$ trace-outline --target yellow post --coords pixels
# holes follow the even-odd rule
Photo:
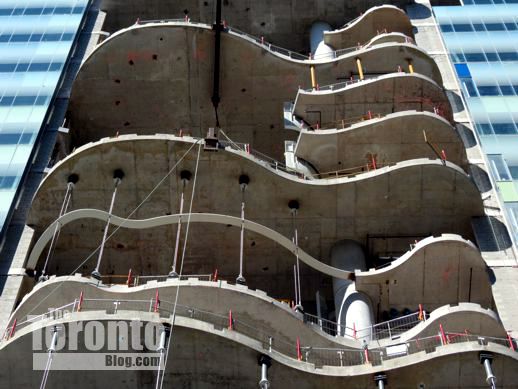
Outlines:
[[[361,80],[365,79],[364,78],[364,76],[361,62],[360,58],[356,58],[356,62],[358,70],[359,78]]]
[[[310,66],[311,84],[313,89],[315,89],[317,84],[316,81],[315,69],[314,65],[312,65]]]
[[[411,60],[408,60],[408,65],[409,71],[410,73],[414,73],[414,70],[413,65]]]

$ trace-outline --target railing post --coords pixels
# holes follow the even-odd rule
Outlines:
[[[441,341],[442,345],[446,345],[448,343],[446,335],[443,328],[442,324],[439,324],[440,334]]]
[[[16,317],[13,322],[13,324],[9,333],[8,339],[12,338],[14,336],[16,329],[17,321]]]
[[[234,321],[233,317],[232,312],[233,311],[229,310],[228,323],[228,330],[233,330],[234,328]]]
[[[297,337],[296,342],[297,356],[297,360],[300,361],[302,360],[302,355],[301,348],[300,339],[301,338]]]
[[[160,301],[159,296],[159,292],[157,288],[155,296],[155,301],[153,311],[154,313],[158,313],[159,311]]]
[[[127,282],[126,283],[129,288],[131,286],[132,276],[132,270],[130,267],[128,274]]]
[[[509,342],[509,346],[512,351],[515,351],[515,346],[512,338],[509,333],[508,331],[507,333],[507,337]]]
[[[79,301],[77,307],[77,312],[80,312],[81,311],[84,298],[84,293],[82,290],[80,293]]]
[[[389,338],[392,339],[392,336],[390,327],[390,323],[388,320],[387,325],[389,336]]]

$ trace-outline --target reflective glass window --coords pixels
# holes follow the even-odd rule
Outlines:
[[[500,92],[498,87],[494,85],[486,86],[488,85],[484,86],[477,86],[478,91],[481,97],[482,96],[496,96],[500,95]]]
[[[456,33],[457,32],[469,32],[473,31],[473,28],[471,24],[454,24],[453,27]]]
[[[518,53],[516,52],[498,52],[499,56],[502,61],[517,61],[518,59]]]
[[[448,24],[440,24],[440,28],[442,32],[453,32],[453,28],[452,25]]]
[[[518,132],[515,127],[514,123],[492,123],[493,131],[494,129],[495,134],[502,134],[506,135],[513,134],[517,134]]]

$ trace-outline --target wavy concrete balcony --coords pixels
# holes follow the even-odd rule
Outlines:
[[[292,113],[310,123],[320,123],[339,122],[343,119],[358,117],[370,112],[385,115],[396,112],[411,110],[434,112],[438,113],[448,121],[453,122],[453,113],[447,97],[442,87],[430,79],[420,74],[393,73],[359,81],[350,81],[334,84],[317,89],[299,89],[294,105]]]
[[[388,312],[392,307],[401,310],[407,307],[422,304],[429,310],[433,310],[443,305],[457,302],[476,302],[485,307],[491,307],[492,293],[485,263],[478,249],[474,244],[455,235],[444,234],[438,237],[429,237],[417,242],[414,248],[386,266],[379,269],[374,269],[364,272],[356,272],[356,289],[368,294],[380,312]]]
[[[442,306],[421,318],[416,313],[376,324],[369,328],[356,328],[354,337],[338,330],[336,323],[307,313],[302,314],[289,308],[287,304],[279,302],[260,290],[253,290],[241,285],[232,285],[224,281],[202,281],[192,277],[184,280],[162,278],[161,283],[151,279],[145,284],[134,287],[100,284],[94,280],[82,277],[77,273],[76,276],[54,277],[42,284],[37,284],[33,290],[25,296],[11,317],[6,332],[7,335],[15,325],[15,331],[33,323],[59,317],[63,312],[77,310],[78,299],[86,299],[89,309],[103,309],[113,313],[130,310],[153,310],[157,292],[159,295],[162,309],[170,309],[179,291],[178,305],[184,310],[179,312],[179,316],[185,316],[185,307],[189,307],[218,316],[228,317],[230,310],[234,319],[254,324],[260,331],[269,334],[276,339],[289,343],[297,336],[316,347],[345,347],[361,349],[364,338],[369,337],[368,342],[383,345],[436,335],[441,325],[453,333],[478,333],[493,337],[506,337],[506,332],[495,313],[476,304],[468,303],[460,303],[454,306]],[[81,310],[86,310],[84,303]]]
[[[466,151],[460,138],[456,131],[447,120],[436,114],[428,112],[408,111],[403,111],[383,116],[371,115],[372,119],[363,120],[350,124],[343,121],[343,129],[340,122],[334,122],[321,125],[319,130],[301,129],[295,149],[295,156],[311,163],[320,173],[331,172],[358,166],[373,165],[373,161],[381,166],[398,161],[420,158],[435,158],[440,157],[440,151],[444,150],[446,158],[453,163],[466,169],[467,165]]]
[[[443,235],[439,237],[430,237],[422,240],[399,258],[381,269],[365,272],[355,271],[356,289],[366,294],[377,308],[375,315],[380,322],[393,311],[403,312],[409,308],[414,309],[420,304],[430,311],[447,304],[455,304],[463,302],[473,302],[489,308],[492,300],[491,289],[485,264],[478,250],[472,243],[454,235]],[[82,225],[88,224],[93,219],[106,221],[108,215],[100,211],[86,210],[78,210],[65,215],[54,222],[60,224],[63,232],[67,232],[70,224],[79,219]],[[298,252],[301,261],[316,271],[337,278],[352,278],[351,273],[327,265],[319,258],[312,257],[300,248]],[[140,221],[134,220],[126,221],[113,217],[112,223],[125,229],[137,229],[146,230],[162,224],[169,225],[177,222],[179,216],[170,216]],[[245,226],[246,231],[255,233],[271,240],[290,252],[295,252],[296,246],[284,236],[262,226],[246,221]],[[44,248],[50,241],[56,225],[52,223],[37,241],[28,259],[26,266],[31,269],[41,267],[44,258],[40,258]],[[223,215],[195,214],[191,216],[191,223],[216,223],[239,226],[240,222],[239,218],[225,217]],[[291,258],[278,249],[270,253],[278,259],[277,269],[292,263]],[[253,274],[261,274],[254,267],[263,263],[261,258],[249,257],[247,271]],[[214,265],[223,271],[233,263],[231,258],[221,259]],[[154,260],[153,269],[156,265],[160,274],[168,274],[168,261],[161,267],[156,264],[164,260]],[[139,268],[138,262],[129,263],[126,257],[122,264],[136,271],[150,271]],[[67,266],[57,257],[52,259],[59,264],[59,274],[63,274]],[[423,274],[418,280],[406,274]],[[65,301],[58,301],[52,306],[63,305]],[[125,269],[119,266],[117,274],[121,274]],[[269,292],[267,283],[263,283],[262,287]],[[408,290],[412,291],[412,297],[405,296]],[[289,296],[288,289],[283,291],[285,297]],[[154,244],[166,245],[166,242],[155,242]],[[105,272],[107,279],[115,279]],[[121,276],[122,281],[126,281],[127,276]],[[441,288],[442,293],[437,293],[437,287]],[[306,295],[311,296],[311,291],[307,291]],[[71,297],[66,292],[64,296]]]
[[[413,29],[409,19],[405,12],[400,8],[390,5],[383,5],[371,8],[357,18],[351,21],[341,28],[333,31],[328,31],[324,32],[324,42],[332,47],[336,49],[354,46],[361,42],[365,42],[381,32],[388,32],[386,33],[396,32],[401,33],[409,37],[414,38]]]
[[[479,192],[468,176],[459,168],[448,162],[424,159],[407,161],[354,176],[323,180],[307,180],[298,175],[277,171],[271,164],[260,160],[245,152],[227,148],[216,153],[201,152],[192,212],[207,212],[238,216],[240,211],[241,193],[237,177],[244,173],[251,178],[246,197],[246,218],[270,228],[288,237],[292,237],[293,231],[288,202],[295,199],[301,204],[296,222],[301,235],[301,248],[316,257],[325,256],[334,242],[348,238],[365,243],[367,236],[401,235],[409,238],[449,232],[471,237],[471,217],[483,214]],[[124,168],[124,181],[119,187],[113,213],[123,217],[130,214],[181,157],[186,155],[175,174],[154,191],[152,199],[141,206],[131,217],[141,219],[177,213],[181,186],[179,171],[186,169],[194,173],[197,153],[194,139],[162,135],[150,136],[126,136],[104,140],[82,147],[55,166],[41,184],[34,199],[29,220],[38,236],[59,216],[68,176],[75,173],[79,176],[69,209],[91,208],[107,210],[112,194],[114,169]],[[99,243],[103,222],[87,224],[75,223],[69,231],[62,231],[60,241],[69,243],[57,248],[56,254],[71,258],[86,252]],[[118,242],[128,255],[142,256],[143,263],[154,262],[143,258],[169,255],[158,242],[167,237],[173,242],[172,230],[165,227],[156,229],[156,234],[128,235],[121,231]],[[192,241],[193,251],[207,252],[211,246],[216,257],[227,256],[232,248],[225,243],[235,233],[225,227],[214,225],[193,228],[193,234],[204,234],[205,240]],[[250,251],[262,256],[272,248],[272,242],[254,235],[248,241]],[[265,267],[275,268],[276,258],[262,259]],[[140,252],[141,245],[153,248],[147,252]],[[186,188],[186,198],[190,197],[191,185]],[[224,230],[227,238],[221,239]]]
[[[222,17],[229,24],[257,36],[264,36],[280,45],[298,51],[305,52],[309,51],[308,35],[312,25],[317,20],[324,20],[334,26],[341,26],[346,22],[355,18],[362,13],[367,13],[370,7],[383,4],[381,0],[372,0],[367,3],[359,1],[344,3],[333,0],[320,0],[312,2],[310,6],[301,5],[300,0],[285,0],[277,2],[261,2],[245,0],[232,0],[224,3]],[[128,0],[122,4],[120,0],[101,0],[101,9],[106,12],[106,18],[102,30],[112,33],[133,24],[137,20],[159,20],[165,18],[175,18],[184,19],[186,9],[191,20],[196,20],[209,24],[214,23],[215,0],[208,0],[201,3],[197,0],[185,0],[180,3],[165,3],[160,1],[140,0]],[[403,7],[410,2],[405,0],[391,1],[391,3]]]
[[[149,134],[157,131],[170,132],[181,128],[196,136],[204,136],[208,127],[214,127],[215,117],[211,101],[213,82],[213,55],[214,33],[209,25],[180,22],[165,22],[135,25],[114,34],[97,47],[83,64],[74,84],[70,104],[72,135],[75,146],[117,133]],[[288,135],[283,131],[282,111],[284,102],[293,100],[300,86],[307,87],[311,85],[310,68],[314,64],[317,82],[322,85],[334,83],[358,74],[357,58],[361,59],[365,74],[383,74],[397,71],[398,66],[407,70],[408,60],[412,61],[415,71],[426,75],[440,83],[441,79],[437,65],[425,52],[412,44],[386,43],[370,47],[340,51],[335,59],[308,60],[306,56],[282,49],[230,28],[222,37],[220,90],[221,100],[218,111],[220,124],[234,140],[254,144],[257,149],[282,156],[282,143]]]
[[[233,387],[255,387],[259,373],[257,362],[260,353],[272,357],[272,365],[268,373],[271,384],[278,386],[296,385],[306,388],[319,388],[323,385],[339,386],[347,378],[347,387],[364,388],[372,384],[372,374],[385,372],[390,381],[400,387],[415,387],[423,382],[432,387],[444,385],[451,387],[468,386],[472,388],[486,388],[484,369],[479,362],[479,352],[493,353],[494,358],[492,368],[502,388],[513,388],[518,376],[516,369],[518,354],[509,348],[507,339],[498,339],[476,335],[444,333],[444,346],[437,335],[401,344],[405,351],[394,355],[394,350],[389,347],[370,348],[367,352],[341,348],[324,348],[313,347],[302,340],[298,359],[296,344],[277,341],[238,322],[233,329],[227,328],[227,318],[192,310],[193,317],[176,317],[173,329],[173,340],[165,373],[167,382],[175,386],[186,385],[215,385],[219,382],[224,382]],[[0,361],[11,369],[2,369],[1,376],[13,387],[32,387],[41,381],[41,372],[24,368],[24,374],[9,374],[26,364],[33,351],[33,332],[42,329],[48,331],[55,326],[69,331],[72,324],[93,321],[104,323],[114,319],[128,322],[138,319],[142,324],[150,323],[158,328],[172,319],[160,318],[158,313],[119,311],[115,315],[96,308],[89,310],[86,302],[85,311],[69,313],[63,318],[33,324],[21,329],[10,339],[0,345]],[[123,382],[145,388],[154,386],[154,374],[135,370],[119,371],[100,371],[93,375],[89,372],[79,371],[51,372],[52,387],[69,388],[73,381],[75,387],[105,386],[109,382]],[[54,354],[55,363],[67,356],[58,352]],[[78,351],[87,351],[81,342]],[[108,351],[106,347],[99,351]]]

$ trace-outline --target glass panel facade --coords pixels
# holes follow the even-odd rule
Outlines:
[[[440,6],[433,9],[449,54],[455,68],[463,94],[484,150],[488,157],[491,173],[497,182],[499,194],[504,203],[505,211],[511,221],[514,236],[518,241],[518,227],[516,223],[518,212],[517,194],[518,190],[518,14],[518,0],[509,1],[495,0],[465,0],[463,6]]]
[[[1,0],[0,5],[0,226],[2,230],[15,198],[21,178],[28,164],[39,132],[43,127],[46,116],[50,109],[54,95],[88,4],[88,0]]]

